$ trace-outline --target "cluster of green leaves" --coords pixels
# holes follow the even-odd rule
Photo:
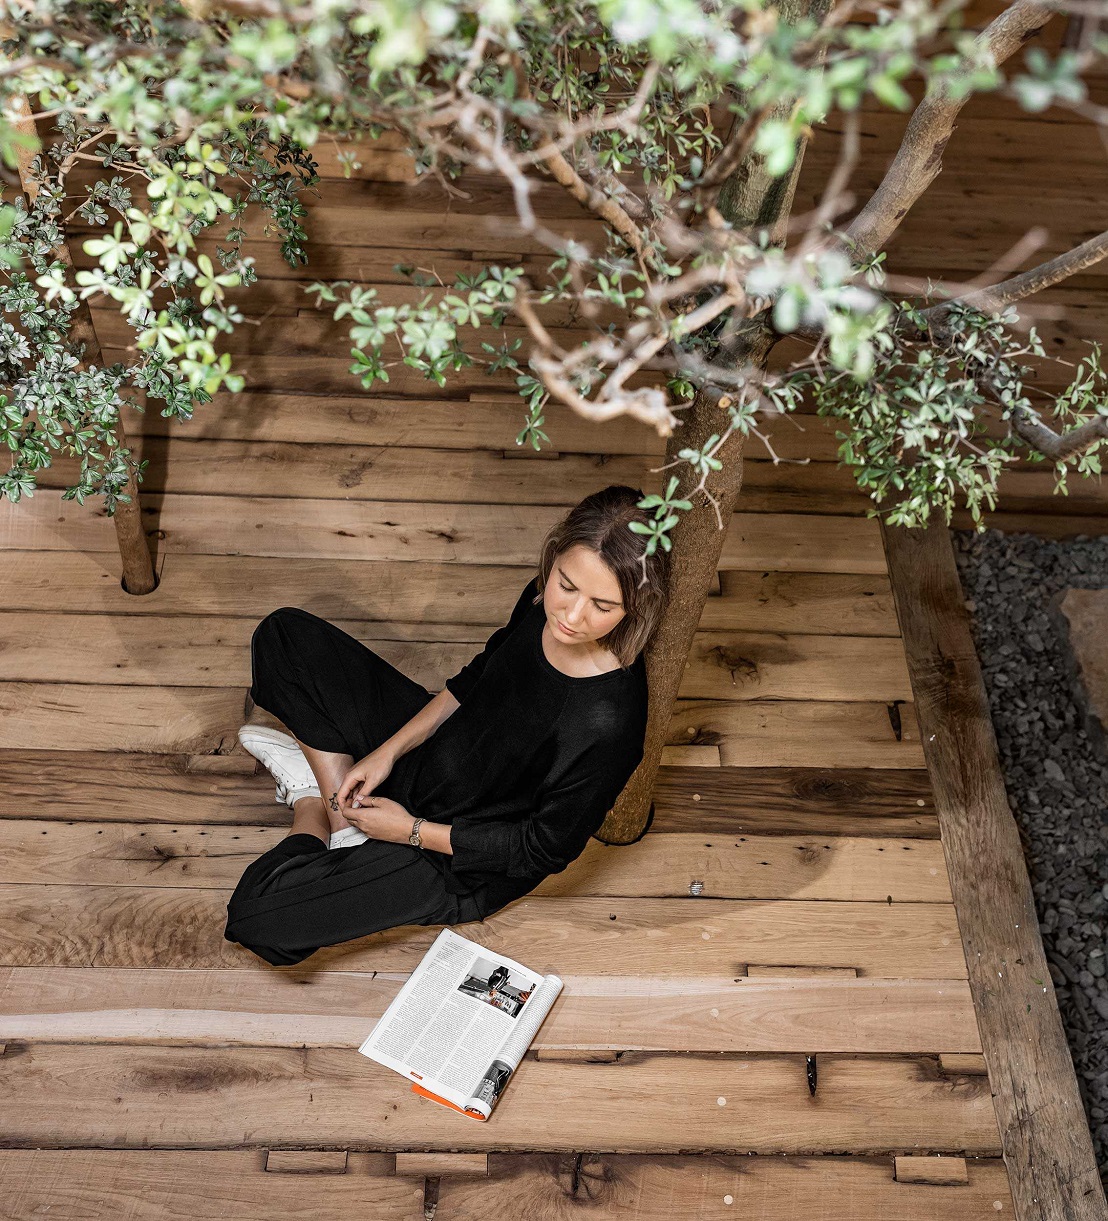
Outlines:
[[[130,498],[124,490],[132,471],[140,481],[145,468],[117,438],[121,408],[160,402],[162,415],[186,420],[219,390],[239,391],[243,383],[219,342],[243,318],[226,291],[254,278],[250,261],[240,254],[245,232],[237,222],[251,203],[259,204],[280,237],[284,256],[295,264],[304,260],[299,188],[315,181],[314,164],[286,140],[272,147],[259,127],[245,127],[239,141],[217,148],[192,135],[181,146],[163,142],[156,151],[100,139],[100,130],[64,112],[58,118],[58,139],[32,162],[33,203],[21,193],[7,209],[6,256],[0,266],[0,383],[9,389],[0,412],[0,437],[13,455],[11,467],[0,479],[0,492],[13,501],[34,494],[36,475],[58,451],[81,459],[79,480],[63,492],[63,500],[103,496],[108,513]],[[90,302],[114,302],[134,336],[119,359],[107,365],[86,350]],[[84,253],[95,260],[93,267],[75,269],[63,255],[67,219],[101,232],[83,242]],[[73,187],[74,169],[88,160],[110,175]],[[198,239],[221,237],[212,255],[198,250]]]
[[[482,343],[483,350],[494,355],[481,357],[466,350],[458,329],[480,332],[484,327],[499,328],[510,310],[523,269],[491,266],[472,276],[458,274],[453,289],[438,296],[428,293],[418,301],[391,306],[373,306],[378,290],[354,285],[346,281],[311,284],[307,290],[321,304],[332,305],[335,321],[349,320],[353,362],[350,371],[358,376],[364,389],[371,390],[377,381],[389,382],[388,365],[400,363],[415,369],[441,387],[445,385],[448,372],[483,363],[493,372],[516,365],[498,360],[491,344]],[[390,362],[387,350],[391,343],[396,355]]]
[[[1079,422],[1097,415],[1108,418],[1108,384],[1096,349],[1081,363],[1069,387],[1059,396],[1034,396],[1027,382],[1033,371],[1026,358],[1046,356],[1034,329],[1020,336],[1013,309],[995,317],[963,304],[953,304],[942,324],[947,333],[941,345],[931,344],[927,320],[910,302],[900,302],[894,323],[876,335],[876,364],[864,379],[846,371],[818,374],[806,369],[785,380],[794,394],[810,393],[819,414],[834,417],[841,425],[839,455],[878,506],[891,502],[883,515],[890,524],[916,526],[940,512],[949,525],[954,508],[964,504],[978,528],[983,528],[982,508],[996,508],[998,476],[1021,456],[1043,461],[1041,454],[1030,451],[1010,429],[994,427],[1019,417],[1038,422],[1046,408],[1054,428],[1060,419]],[[1100,474],[1100,459],[1096,447],[1056,464],[1057,491],[1066,492],[1066,473]]]
[[[777,383],[734,395],[729,426],[749,433],[762,409],[792,410],[807,393],[846,427],[842,454],[878,504],[897,493],[896,520],[918,523],[960,491],[977,514],[1015,443],[984,442],[975,430],[999,394],[1002,412],[1030,410],[1020,358],[1027,349],[1003,322],[959,314],[959,341],[944,353],[911,332],[912,305],[894,306],[871,289],[881,256],[862,271],[838,254],[786,255],[758,231],[689,251],[687,234],[701,223],[701,187],[728,127],[757,119],[754,147],[771,177],[790,173],[802,134],[832,110],[855,111],[866,97],[906,110],[908,75],[922,74],[928,89],[958,96],[999,85],[999,73],[970,36],[945,27],[960,5],[917,0],[878,10],[872,24],[822,24],[819,0],[495,0],[477,5],[448,0],[278,0],[255,20],[247,7],[208,0],[0,0],[0,26],[12,31],[0,49],[20,70],[0,76],[0,161],[12,168],[28,140],[5,115],[17,93],[51,116],[61,137],[39,160],[35,204],[0,200],[0,432],[15,458],[1,489],[13,499],[31,492],[35,475],[63,445],[82,456],[82,481],[65,495],[103,494],[111,513],[132,459],[112,433],[124,405],[160,400],[163,415],[186,419],[217,391],[241,389],[224,342],[243,317],[228,294],[256,278],[246,246],[249,209],[255,204],[291,266],[306,262],[303,190],[317,182],[309,151],[321,137],[372,136],[387,126],[407,136],[421,170],[447,176],[490,164],[451,126],[465,94],[481,103],[468,117],[532,178],[552,112],[575,130],[561,148],[594,189],[628,205],[647,257],[632,257],[612,232],[605,250],[557,241],[535,303],[567,302],[599,313],[615,339],[629,324],[649,318],[668,329],[675,394],[687,396],[709,383],[744,391],[745,372],[718,363],[728,313],[697,331],[647,304],[651,286],[727,259],[740,272],[748,300],[762,302],[778,333],[822,332],[819,363]],[[519,340],[496,336],[522,290],[519,268],[492,267],[402,305],[381,304],[373,288],[342,281],[310,290],[350,331],[353,375],[372,390],[401,362],[441,386],[453,371],[472,365],[513,376],[528,415],[516,442],[541,447],[549,391],[522,359]],[[1083,99],[1076,58],[1031,56],[1016,91],[1030,109]],[[81,311],[92,304],[115,308],[134,334],[116,364],[94,368],[72,335]],[[1057,408],[1079,420],[1104,410],[1104,378],[1094,357],[1082,370]],[[668,533],[686,506],[673,481],[658,503],[648,545],[669,547]],[[75,271],[58,255],[67,222],[93,231],[82,247],[95,264]],[[579,394],[594,394],[612,370],[600,359],[575,365],[570,380]],[[680,455],[694,479],[718,468],[718,437]],[[68,184],[93,161],[99,175],[75,199]],[[662,216],[681,217],[682,244],[668,249]],[[919,47],[943,31],[947,49],[928,58]],[[633,125],[617,119],[636,96],[642,104]],[[1071,465],[1082,472],[1100,469],[1092,453]]]

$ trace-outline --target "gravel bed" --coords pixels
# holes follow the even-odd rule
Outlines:
[[[1069,587],[1108,588],[1108,538],[1049,539],[990,530],[983,533],[952,531],[954,549],[989,700],[1009,802],[1021,834],[1045,948],[1102,1175],[1108,1180],[1108,759],[1086,733],[1060,617],[1051,601]]]

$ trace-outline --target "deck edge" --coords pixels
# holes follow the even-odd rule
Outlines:
[[[924,751],[963,944],[1017,1221],[1107,1221],[1108,1210],[1072,1061],[1049,972],[1017,825],[1009,808],[992,721],[948,529],[940,524],[917,530],[882,524],[882,536],[913,689]]]

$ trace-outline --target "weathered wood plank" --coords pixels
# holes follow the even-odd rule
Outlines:
[[[363,499],[493,504],[548,504],[570,507],[607,482],[641,488],[646,494],[659,493],[666,483],[654,456],[620,455],[604,459],[582,454],[535,455],[537,461],[521,461],[524,451],[458,450],[403,447],[379,452],[375,446],[192,440],[152,438],[132,444],[136,457],[152,463],[142,489],[177,494],[217,494],[230,490],[236,495],[324,498],[351,502]],[[741,505],[744,512],[785,512],[863,515],[873,506],[849,469],[830,462],[773,465],[765,460],[745,464]],[[35,475],[39,487],[63,489],[80,481],[80,459],[63,457]],[[1076,480],[1072,493],[1094,512],[1105,497],[1091,480]],[[1049,472],[1023,474],[1031,490],[1044,489],[1048,508],[1059,505],[1061,498],[1050,498]],[[1038,500],[1001,480],[1001,488],[1015,508],[1038,505]]]
[[[321,559],[415,560],[528,566],[534,563],[545,534],[563,514],[556,506],[515,505],[507,514],[501,506],[457,505],[443,503],[393,504],[382,501],[341,502],[315,499],[288,500],[259,497],[166,495],[150,493],[143,497],[143,519],[148,532],[157,531],[160,551],[172,553],[274,556]],[[735,513],[728,527],[719,564],[720,570],[836,572],[885,575],[879,525],[875,520],[820,515]],[[112,551],[116,547],[114,531],[103,510],[62,501],[58,492],[44,488],[29,502],[0,504],[0,537],[6,550]]]
[[[297,605],[331,621],[373,622],[379,638],[410,639],[431,624],[480,624],[487,629],[481,639],[506,619],[531,568],[475,564],[458,565],[413,561],[400,568],[389,562],[302,559],[292,568],[279,558],[174,554],[162,557],[160,586],[140,599],[121,590],[116,558],[108,553],[9,551],[3,557],[8,580],[3,593],[3,609],[107,613],[132,617],[192,615],[244,616],[256,622],[279,605]],[[708,597],[701,618],[701,628],[896,637],[899,633],[886,576],[882,575],[761,571],[717,573],[722,592]]]
[[[327,1175],[324,1186],[317,1175],[266,1173],[266,1150],[222,1151],[202,1148],[173,1150],[0,1150],[0,1178],[4,1185],[4,1208],[7,1221],[40,1221],[45,1217],[162,1221],[187,1217],[191,1221],[271,1221],[275,1217],[311,1217],[313,1221],[346,1221],[364,1214],[370,1200],[375,1221],[424,1221],[424,1183],[391,1175],[390,1156],[356,1151],[348,1154],[346,1174]]]
[[[348,1167],[348,1150],[277,1150],[267,1151],[264,1169],[267,1173],[318,1174],[346,1174]]]
[[[185,810],[193,824],[286,827],[289,820],[287,809],[274,803],[260,764],[245,753],[190,755],[0,749],[0,817],[99,821],[108,816],[116,822],[174,825]],[[662,766],[656,782],[654,832],[853,835],[937,840],[938,830],[925,771],[885,769],[719,768],[717,747],[671,748],[677,759],[697,750],[713,754],[716,766]]]
[[[243,665],[235,687],[211,688],[0,682],[0,748],[175,753],[223,753],[239,749],[236,730],[243,721],[243,695],[250,682],[247,664]],[[754,700],[740,701],[678,700],[669,734],[671,744],[719,746],[722,763],[729,766],[888,767],[922,767],[922,759],[909,705],[889,705],[864,702],[811,703],[797,700]],[[899,738],[889,719],[889,707],[897,708],[901,729]]]
[[[529,1216],[551,1221],[594,1216],[619,1221],[859,1221],[974,1221],[1010,1215],[1011,1201],[1004,1165],[1000,1160],[975,1158],[966,1162],[969,1183],[955,1188],[895,1181],[891,1160],[842,1156],[817,1158],[714,1155],[710,1157],[587,1155],[577,1157],[492,1155],[489,1181],[443,1181],[438,1198],[436,1221],[482,1221],[491,1216]]]
[[[465,1176],[487,1178],[489,1171],[487,1154],[443,1153],[405,1153],[399,1152],[395,1155],[397,1175],[423,1177]]]
[[[541,1028],[531,1048],[552,1054],[577,1048],[658,1051],[935,1053],[976,1052],[980,1046],[966,980],[857,978],[848,968],[771,968],[750,967],[750,974],[719,979],[564,975],[565,992]],[[259,963],[236,970],[200,970],[33,967],[0,968],[0,1040],[41,1042],[356,1048],[398,993],[407,975],[313,970],[306,966],[276,972]]]
[[[678,701],[667,740],[718,744],[723,766],[922,767],[923,758],[910,704],[815,703],[758,700],[741,703]]]
[[[949,1075],[987,1075],[987,1067],[983,1055],[975,1054],[943,1053],[940,1057],[940,1065],[943,1071]]]
[[[462,926],[469,939],[542,968],[553,960],[565,973],[673,976],[724,976],[748,963],[851,966],[864,975],[891,978],[963,979],[966,969],[953,907],[947,904],[692,899],[534,898],[528,895],[482,921]],[[229,891],[184,888],[0,885],[0,966],[239,967],[256,961],[247,950],[223,939]],[[439,931],[422,925],[389,930],[317,952],[310,961],[315,969],[412,971]]]
[[[965,1158],[902,1156],[895,1158],[895,1178],[898,1183],[926,1183],[944,1186],[966,1185],[969,1181]]]
[[[54,614],[45,620],[38,612],[0,612],[0,681],[65,682],[78,674],[82,682],[144,686],[222,687],[230,674],[245,672],[248,686],[250,640],[256,624],[245,618],[177,617]],[[696,633],[680,688],[681,698],[730,700],[789,699],[893,702],[912,698],[900,639],[743,632],[723,629]],[[489,630],[462,624],[441,624],[412,630],[412,640],[381,639],[367,623],[338,620],[335,625],[428,690],[436,691],[481,649]]]
[[[829,837],[825,840],[787,836],[712,836],[658,831],[631,845],[609,846],[593,839],[570,869],[545,879],[533,893],[542,896],[582,896],[746,898],[918,902],[951,902],[939,841]],[[287,835],[287,828],[207,827],[189,824],[145,826],[119,822],[68,823],[30,818],[0,819],[0,884],[76,884],[233,889],[248,864]]]
[[[970,976],[1015,1199],[1018,1219],[1065,1217],[1103,1221],[1108,1211],[1039,933],[1036,910],[1017,829],[1007,801],[988,705],[947,530],[936,528],[925,531],[886,530],[885,535],[893,586],[924,732],[924,744],[970,968]]]
[[[1081,536],[1098,537],[1108,534],[1108,517],[1099,514],[1095,515],[1028,513],[1010,513],[1002,511],[985,514],[983,518],[986,527],[1008,533],[1027,533],[1053,539],[1075,538]],[[956,510],[952,515],[952,526],[956,529],[975,529],[971,516],[965,510]]]
[[[926,771],[861,768],[807,769],[726,767],[714,770],[673,767],[660,770],[653,797],[657,808],[653,829],[671,831],[781,833],[816,831],[840,834],[938,838]]]
[[[706,1057],[629,1052],[616,1064],[572,1064],[525,1059],[497,1108],[495,1124],[463,1123],[455,1113],[417,1096],[393,1072],[349,1050],[261,1048],[208,1049],[10,1044],[3,1061],[9,1110],[5,1139],[11,1148],[48,1144],[142,1147],[152,1139],[179,1147],[222,1147],[246,1144],[440,1149],[520,1149],[644,1151],[864,1152],[915,1153],[923,1149],[995,1155],[999,1140],[987,1082],[952,1092],[927,1058],[821,1056],[818,1095],[809,1097],[802,1056]]]

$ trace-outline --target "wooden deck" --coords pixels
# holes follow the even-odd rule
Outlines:
[[[225,900],[245,866],[283,835],[289,813],[238,741],[253,625],[276,606],[297,605],[329,618],[433,689],[474,652],[506,614],[547,527],[583,494],[610,481],[656,487],[660,439],[626,420],[597,429],[561,411],[547,413],[553,453],[529,458],[513,448],[521,410],[481,374],[429,402],[427,383],[398,376],[386,397],[357,395],[340,333],[301,305],[300,280],[333,273],[395,283],[395,262],[454,269],[478,251],[512,250],[489,192],[448,216],[427,188],[408,200],[401,161],[388,151],[354,183],[325,183],[310,277],[287,270],[265,246],[256,301],[271,316],[238,342],[251,392],[201,409],[188,427],[149,414],[132,425],[149,465],[143,510],[158,547],[159,589],[142,599],[121,592],[113,529],[98,511],[59,499],[71,471],[57,463],[32,501],[2,507],[5,580],[0,607],[1,1043],[5,1041],[0,1166],[5,1216],[269,1217],[459,1219],[526,1215],[832,1221],[1013,1216],[1013,1201],[879,527],[834,459],[834,435],[814,417],[775,432],[782,453],[812,463],[774,468],[752,442],[745,485],[672,722],[651,834],[630,848],[593,844],[571,869],[464,935],[566,978],[566,991],[490,1124],[478,1126],[413,1096],[395,1075],[354,1052],[437,932],[402,928],[321,952],[300,967],[278,971],[222,939]],[[1046,471],[1015,472],[1016,515],[1054,513]],[[106,313],[97,319],[107,352],[126,339]],[[1090,520],[1105,520],[1099,490],[1082,501]],[[819,1085],[809,1092],[806,1057],[815,1056]]]

